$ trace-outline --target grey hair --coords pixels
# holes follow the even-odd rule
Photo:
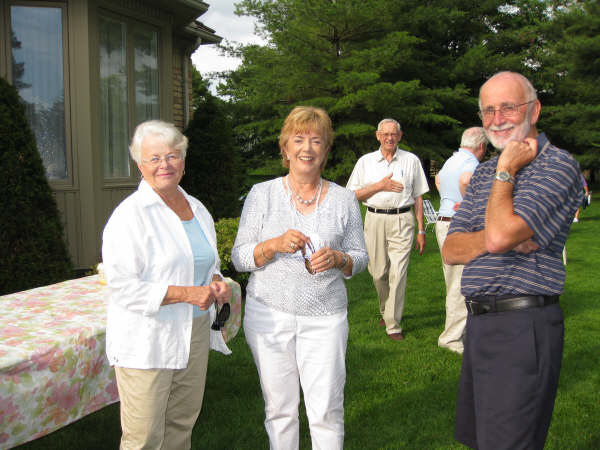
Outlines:
[[[516,72],[507,71],[503,71],[495,74],[486,81],[481,87],[479,93],[479,98],[478,102],[480,111],[481,109],[481,91],[484,86],[490,81],[498,77],[505,76],[509,75],[514,76],[520,81],[525,91],[526,97],[526,102],[532,102],[537,99],[537,92],[530,81],[526,77],[521,74]],[[528,111],[532,109],[534,105],[533,103],[529,105]]]
[[[382,126],[386,123],[393,123],[396,125],[398,133],[402,131],[400,123],[394,119],[390,118],[385,118],[379,122],[377,129],[377,131],[380,131]]]
[[[477,149],[483,142],[487,145],[489,141],[486,135],[484,127],[472,127],[467,129],[463,132],[461,140],[460,147],[471,149]]]
[[[142,144],[145,138],[149,136],[157,136],[161,137],[169,148],[179,151],[183,159],[185,159],[188,145],[188,140],[174,124],[159,120],[150,120],[141,123],[136,127],[129,149],[131,158],[137,163],[141,163]]]

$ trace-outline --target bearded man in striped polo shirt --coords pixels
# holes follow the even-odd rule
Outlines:
[[[569,153],[552,145],[544,133],[538,133],[536,126],[541,108],[535,89],[525,77],[515,72],[499,72],[481,86],[479,98],[480,116],[489,141],[502,152],[499,156],[477,166],[459,211],[454,215],[442,252],[445,264],[465,264],[460,287],[469,312],[457,404],[455,438],[466,445],[478,449],[543,449],[552,415],[561,365],[564,333],[562,312],[557,299],[563,291],[565,276],[561,255],[575,212],[582,200],[582,190],[578,164]]]

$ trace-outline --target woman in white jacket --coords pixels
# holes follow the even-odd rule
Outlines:
[[[136,192],[129,196],[115,209],[104,230],[102,251],[107,281],[110,288],[107,324],[107,353],[110,364],[114,364],[121,403],[122,449],[145,448],[189,449],[191,445],[191,432],[202,405],[209,349],[210,317],[208,311],[216,301],[221,304],[231,298],[231,289],[222,279],[213,220],[206,208],[196,199],[188,195],[178,186],[184,172],[187,139],[174,125],[160,121],[147,121],[137,127],[130,146],[130,154],[137,164],[143,178]],[[212,334],[213,347],[228,352],[219,332]]]

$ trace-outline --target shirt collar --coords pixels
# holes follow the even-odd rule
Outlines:
[[[166,205],[162,199],[143,178],[138,187],[138,192],[140,196],[143,206],[146,207],[156,204]],[[193,207],[190,201],[186,192],[178,185],[178,190],[183,194],[186,199],[188,199],[188,203]]]
[[[545,146],[548,141],[548,139],[544,132],[540,132],[542,133],[539,133],[536,139],[538,144],[538,152]]]
[[[378,150],[377,159],[378,162],[385,160],[387,161],[380,147]],[[391,160],[389,161],[396,159],[398,155],[399,151],[399,148],[397,147],[395,152]]]
[[[476,159],[476,158],[472,151],[469,150],[461,147],[459,147],[458,152],[464,153],[468,156]]]

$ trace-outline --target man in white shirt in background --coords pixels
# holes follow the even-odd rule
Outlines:
[[[357,199],[367,206],[364,228],[365,239],[369,258],[368,268],[373,280],[378,295],[381,317],[380,326],[385,326],[390,339],[399,341],[404,339],[400,324],[404,307],[407,269],[414,236],[415,216],[418,228],[416,245],[421,255],[425,247],[425,233],[422,195],[429,191],[426,177],[418,157],[412,153],[402,150],[397,146],[402,137],[401,125],[394,119],[384,119],[378,125],[376,136],[381,145],[379,149],[363,156],[358,160],[347,184],[347,188],[355,191]],[[414,204],[414,217],[410,210]]]
[[[441,250],[447,235],[451,219],[459,207],[475,169],[486,153],[488,142],[485,131],[482,127],[473,127],[465,130],[462,136],[460,147],[445,163],[435,178],[436,185],[441,197],[438,219],[435,228],[438,245]],[[463,337],[466,321],[467,311],[464,298],[461,294],[461,278],[463,269],[463,265],[447,265],[442,262],[446,288],[446,313],[445,328],[438,340],[438,345],[460,354],[463,354]]]

